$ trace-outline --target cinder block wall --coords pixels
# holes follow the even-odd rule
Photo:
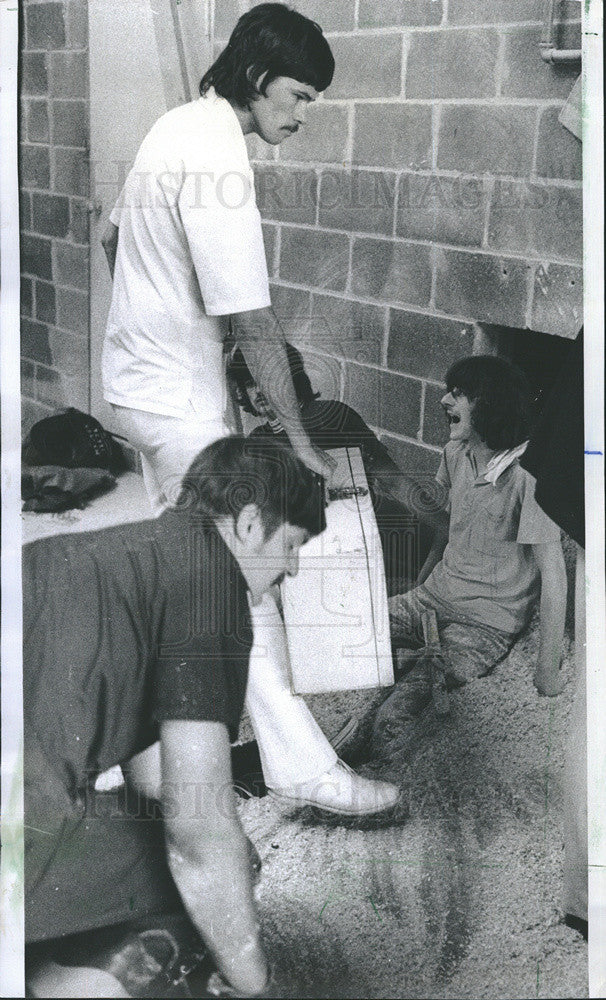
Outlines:
[[[581,146],[556,120],[580,69],[579,63],[559,68],[543,63],[539,51],[543,3],[536,0],[295,0],[294,7],[321,23],[336,56],[337,72],[326,97],[311,110],[307,127],[276,150],[251,142],[275,305],[287,333],[304,351],[310,375],[324,396],[339,396],[354,406],[381,435],[395,457],[422,471],[435,468],[446,430],[438,407],[445,370],[454,359],[472,351],[475,324],[496,324],[572,337],[580,324],[582,300]],[[580,2],[557,3],[559,46],[580,48]],[[215,18],[217,48],[223,46],[239,15],[253,4],[240,0],[217,0]]]
[[[19,143],[21,203],[22,347],[23,428],[25,433],[34,421],[66,404],[89,409],[89,224],[88,205],[89,183],[88,156],[88,29],[87,0],[22,0],[20,16],[20,132]]]

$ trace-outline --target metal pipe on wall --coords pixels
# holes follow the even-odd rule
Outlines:
[[[542,59],[546,62],[553,64],[580,61],[582,57],[581,49],[558,49],[554,42],[555,12],[555,0],[545,0],[544,9],[544,16],[541,40],[539,44]]]

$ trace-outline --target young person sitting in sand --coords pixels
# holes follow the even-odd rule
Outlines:
[[[392,644],[413,649],[423,647],[422,613],[435,611],[442,651],[445,686],[452,689],[489,673],[511,648],[517,636],[527,625],[538,601],[540,616],[538,657],[534,673],[534,684],[541,695],[556,696],[562,689],[560,665],[565,619],[567,582],[559,529],[535,503],[533,478],[518,462],[527,445],[531,427],[532,397],[525,375],[503,358],[492,356],[472,356],[456,362],[446,373],[446,392],[441,401],[451,430],[436,477],[450,514],[448,542],[438,535],[413,589],[389,598]],[[375,738],[388,730],[391,723],[419,714],[432,697],[431,661],[426,655],[406,659],[407,672],[378,711],[374,724]]]

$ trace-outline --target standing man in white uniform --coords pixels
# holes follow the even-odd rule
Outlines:
[[[154,125],[142,143],[103,241],[111,268],[115,262],[113,295],[103,355],[103,390],[127,439],[141,452],[145,482],[156,513],[177,497],[183,474],[200,449],[230,431],[226,418],[227,395],[223,364],[223,342],[229,321],[250,369],[279,418],[299,458],[314,471],[330,478],[331,460],[311,443],[301,422],[281,330],[271,304],[261,224],[244,136],[254,132],[271,145],[277,145],[304,124],[307,108],[332,81],[334,56],[318,25],[279,2],[259,5],[240,18],[223,52],[202,78],[199,99],[169,111]],[[316,805],[333,812],[358,816],[391,808],[399,796],[396,786],[359,777],[340,761],[301,699],[290,694],[285,630],[274,600],[267,595],[253,613],[255,640],[250,663],[247,706],[258,742],[267,787],[286,801]]]

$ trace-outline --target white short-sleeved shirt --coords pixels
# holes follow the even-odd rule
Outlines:
[[[515,635],[527,624],[539,592],[539,574],[531,545],[560,542],[560,530],[539,507],[534,497],[535,481],[516,458],[503,468],[493,483],[475,472],[466,443],[450,441],[445,448],[436,479],[450,490],[450,518],[449,539],[443,557],[425,582],[427,591],[474,620]]]
[[[103,352],[103,395],[111,403],[179,417],[192,402],[205,419],[221,418],[225,406],[222,349],[228,315],[270,305],[269,287],[260,216],[255,197],[253,176],[241,127],[231,105],[211,89],[205,96],[170,111],[158,120],[143,141],[111,219],[120,228],[112,300]]]

